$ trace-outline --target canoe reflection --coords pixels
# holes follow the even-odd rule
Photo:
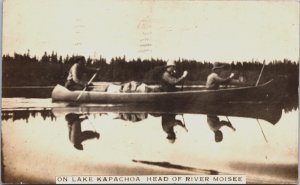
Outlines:
[[[60,115],[64,116],[69,113],[88,113],[95,114],[112,112],[120,114],[115,118],[129,121],[138,122],[147,118],[147,113],[151,113],[151,115],[159,115],[167,113],[180,114],[202,114],[206,115],[208,114],[222,116],[229,116],[250,118],[261,119],[269,122],[275,124],[281,119],[283,109],[285,113],[287,113],[298,109],[297,101],[293,97],[293,99],[281,102],[249,102],[229,103],[225,103],[216,105],[200,104],[178,104],[156,105],[148,104],[144,105],[138,104],[129,104],[109,106],[103,106],[96,104],[93,105],[89,104],[81,104],[74,106],[60,106],[49,108],[37,108],[33,109],[29,108],[11,109],[2,109],[2,120],[10,120],[15,121],[21,119],[25,119],[27,123],[30,117],[42,116],[43,120],[51,119],[51,121],[56,121],[56,117]],[[135,115],[131,113],[140,113]]]
[[[166,140],[167,138],[170,143],[174,143],[176,139],[176,135],[174,129],[175,126],[180,126],[184,128],[187,132],[187,129],[185,125],[181,120],[175,119],[176,115],[177,114],[152,114],[150,113],[151,116],[157,117],[161,117],[161,122],[163,131],[167,134]],[[118,113],[118,116],[113,119],[120,119],[126,121],[134,122],[138,122],[148,118],[148,113]]]
[[[175,143],[175,142],[177,138],[174,129],[177,126],[181,126],[179,127],[183,128],[187,133],[188,131],[185,124],[180,120],[175,118],[178,114],[167,113],[157,114],[150,113],[151,116],[157,117],[161,117],[161,120],[162,130],[167,134],[166,139],[171,143]],[[207,117],[207,122],[210,129],[214,134],[215,142],[221,142],[223,139],[223,134],[221,130],[222,127],[226,126],[230,128],[234,131],[236,131],[236,129],[235,129],[230,121],[220,120],[218,116],[212,114],[208,114]],[[146,113],[118,113],[118,116],[114,119],[120,119],[125,121],[138,122],[147,118],[148,117]]]
[[[118,113],[118,116],[113,119],[120,119],[125,121],[138,122],[143,120],[147,118],[148,116],[148,114],[146,113]]]
[[[84,114],[68,113],[65,117],[66,122],[67,120],[69,133],[69,138],[74,147],[79,150],[83,150],[83,147],[82,142],[86,141],[87,140],[95,138],[99,139],[100,135],[99,133],[94,130],[95,131],[85,130],[87,131],[82,131],[81,125],[84,120],[88,119],[89,118],[85,115]]]
[[[218,105],[187,105],[158,106],[152,105],[124,105],[100,107],[98,106],[86,106],[82,105],[79,107],[71,107],[53,108],[54,115],[74,113],[86,113],[86,115],[104,115],[101,113],[113,113],[118,115],[112,118],[115,119],[119,119],[125,122],[144,123],[142,121],[150,117],[161,117],[161,124],[163,132],[166,134],[166,139],[173,144],[177,139],[174,128],[178,126],[188,132],[188,130],[184,122],[184,114],[197,114],[206,115],[208,127],[214,136],[214,141],[218,143],[223,141],[222,127],[228,127],[235,131],[234,127],[227,116],[246,118],[262,119],[274,125],[279,121],[282,115],[283,107],[278,104],[272,103],[272,104],[260,102],[245,102],[243,103],[230,103]],[[76,143],[81,143],[83,140],[96,137],[95,133],[90,132],[88,136],[80,130],[80,122],[73,124],[69,129],[77,129],[80,131],[74,131],[74,136],[79,138],[71,140],[74,144],[75,148],[80,149],[82,145],[75,145]],[[221,120],[219,116],[227,118],[227,120]],[[176,119],[177,116],[182,116],[182,119]]]
[[[165,114],[197,114],[225,116],[229,116],[251,118],[260,119],[264,120],[272,124],[276,124],[280,119],[282,115],[282,111],[284,107],[280,104],[276,103],[252,102],[243,102],[239,103],[226,103],[215,105],[209,105],[205,104],[201,105],[197,104],[174,104],[170,105],[168,104],[163,106],[161,105],[156,105],[148,104],[144,105],[136,104],[129,104],[109,106],[93,106],[81,104],[80,107],[56,107],[52,109],[55,115],[65,113],[74,112],[83,113],[81,112],[92,113],[116,112],[118,113],[123,113],[117,117],[120,119],[127,120],[134,120],[139,121],[144,119],[145,115],[139,116],[141,115],[130,117],[134,113],[149,113],[158,115]],[[128,115],[125,113],[131,113]]]
[[[206,105],[180,104],[160,106],[154,105],[141,105],[131,104],[112,106],[86,106],[82,104],[80,106],[70,107],[54,107],[50,109],[32,110],[28,109],[18,110],[2,110],[2,120],[7,120],[11,119],[14,121],[18,119],[25,119],[27,124],[29,116],[34,117],[38,114],[45,120],[50,117],[52,122],[62,115],[68,124],[69,132],[69,139],[76,149],[83,150],[82,142],[87,140],[96,138],[99,139],[100,135],[96,130],[82,130],[82,124],[88,124],[89,120],[88,115],[107,115],[107,113],[115,113],[118,115],[112,119],[119,119],[128,122],[132,122],[136,123],[141,122],[149,117],[149,115],[156,117],[161,117],[161,123],[162,129],[166,134],[166,138],[170,143],[174,143],[177,138],[174,129],[177,126],[181,127],[187,131],[184,121],[184,114],[198,114],[207,116],[207,123],[210,129],[214,134],[214,138],[216,142],[221,142],[223,139],[222,127],[229,127],[235,130],[227,117],[227,121],[219,119],[219,116],[228,116],[244,118],[262,119],[274,125],[280,120],[284,107],[281,103],[249,102],[245,102],[241,103],[231,103],[215,105]],[[176,119],[176,115],[182,115],[182,120]]]

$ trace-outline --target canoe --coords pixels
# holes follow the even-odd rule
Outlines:
[[[83,92],[77,103],[92,103],[111,104],[144,103],[170,104],[179,103],[212,103],[244,101],[263,101],[277,98],[283,94],[284,94],[279,84],[276,80],[273,79],[265,83],[257,86],[241,87],[225,88],[214,90],[210,90],[206,89],[202,90],[193,90],[170,92],[147,92],[143,93],[137,92],[123,93],[113,93],[94,91],[87,91]],[[53,90],[51,96],[53,102],[76,102],[77,97],[80,95],[82,91],[71,91],[60,85],[56,85]]]

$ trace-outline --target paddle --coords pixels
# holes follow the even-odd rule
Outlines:
[[[85,90],[87,89],[88,85],[90,85],[94,78],[96,77],[97,73],[98,72],[96,72],[89,81],[86,86],[81,92],[77,98],[76,97],[75,103],[77,103],[77,102],[80,98]]]
[[[263,66],[260,73],[257,81],[255,86],[258,86],[258,84],[260,80],[262,73],[264,69],[265,64],[265,60],[263,63]]]
[[[268,142],[268,141],[264,133],[260,123],[258,119],[256,119],[259,125],[261,131],[263,135],[266,142],[267,144]]]
[[[182,113],[182,117],[184,124],[184,128],[186,131],[187,133],[188,131],[188,129],[186,127],[183,114]],[[183,79],[181,89],[181,91],[183,91],[185,79]]]
[[[93,128],[94,132],[96,132],[96,129],[94,125],[91,120],[90,121],[89,115],[86,114],[87,119],[90,124]]]
[[[184,127],[182,128],[184,128],[186,132],[188,132],[188,128],[187,130],[186,126],[183,114],[182,113],[182,118]]]
[[[259,77],[257,81],[255,86],[258,86],[258,84],[260,80],[262,73],[264,69],[265,64],[265,60],[263,63],[263,66],[259,75]],[[259,125],[261,131],[263,135],[266,142],[267,143],[268,143],[267,139],[264,133],[260,123],[258,119],[256,119]]]
[[[231,126],[230,127],[233,131],[237,131],[236,130],[232,125],[228,117],[226,116],[227,119]]]
[[[188,131],[188,129],[186,127],[183,114],[182,115],[181,114],[184,125],[184,128],[187,133]],[[181,91],[183,91],[184,84],[184,80],[183,79],[182,88],[181,86]]]

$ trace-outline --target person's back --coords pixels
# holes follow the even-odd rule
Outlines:
[[[206,84],[206,88],[211,89],[218,89],[221,84],[225,84],[230,82],[234,76],[233,72],[228,78],[224,78],[220,77],[221,70],[223,70],[225,66],[220,63],[216,62],[217,63],[214,63],[212,70],[213,71],[207,78]]]
[[[210,129],[211,130],[214,132],[218,130],[220,130],[220,129],[223,125],[220,124],[220,120],[218,116],[216,115],[209,115],[211,114],[207,115],[207,122]]]
[[[93,84],[88,84],[88,82],[82,79],[83,73],[87,72],[88,71],[98,72],[100,70],[98,69],[89,69],[85,67],[85,59],[83,56],[79,56],[75,58],[75,64],[73,64],[69,71],[65,85],[66,88],[70,90],[83,90],[85,87],[90,86]],[[86,89],[89,90],[90,88]]]
[[[218,89],[220,84],[217,79],[221,77],[217,76],[219,75],[217,74],[213,72],[213,73],[210,74],[207,78],[206,84],[206,88],[211,89]]]
[[[68,73],[67,80],[65,84],[65,87],[70,90],[81,90],[86,86],[86,82],[81,79],[82,75],[84,71],[84,64],[85,60],[84,57],[83,57],[79,56],[81,57],[76,57],[75,62],[75,64],[73,64]]]
[[[79,83],[81,83],[81,80],[80,80],[82,76],[83,70],[83,69],[78,63],[74,63],[76,64],[73,64],[69,71],[67,78],[67,80],[74,80],[74,82]]]

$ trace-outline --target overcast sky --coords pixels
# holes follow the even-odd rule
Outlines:
[[[201,60],[230,62],[240,60],[269,60],[287,58],[298,62],[299,56],[299,1],[183,1],[160,0],[136,1],[132,0],[124,1],[86,0],[4,0],[3,27],[3,54],[24,53],[29,49],[31,55],[42,56],[46,50],[50,54],[53,50],[62,56],[76,54],[80,54],[97,58],[101,55],[109,60],[112,57],[125,55],[129,59],[138,57],[147,58],[177,59],[181,58]]]

